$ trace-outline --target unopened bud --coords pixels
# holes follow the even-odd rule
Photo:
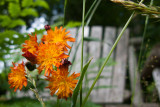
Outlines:
[[[36,65],[31,63],[32,62],[26,62],[25,65],[29,71],[34,71],[32,70],[36,69]]]
[[[50,29],[51,29],[50,25],[46,25],[44,26],[46,31]]]
[[[62,65],[68,65],[68,66],[73,64],[69,61],[67,60],[69,59],[62,59],[62,63],[61,61]]]

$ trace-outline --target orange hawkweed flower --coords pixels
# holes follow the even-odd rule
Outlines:
[[[37,55],[31,53],[31,52],[28,51],[23,54],[21,55],[24,57],[28,60],[33,64],[37,64]]]
[[[17,67],[15,64],[16,63],[13,63],[13,67],[9,67],[11,68],[11,73],[8,74],[8,82],[11,86],[9,87],[11,88],[15,87],[14,92],[18,89],[16,88],[19,88],[21,90],[24,85],[26,88],[27,84],[27,78],[24,76],[26,75],[25,70],[25,66],[23,61],[20,65],[19,63]]]
[[[29,35],[30,37],[30,39],[25,41],[25,44],[22,45],[23,49],[22,47],[22,52],[23,52],[25,53],[21,55],[23,56],[31,62],[31,63],[36,64],[37,62],[37,57],[36,59],[38,52],[38,45],[37,40],[37,36],[35,33],[35,36]]]
[[[72,96],[73,92],[73,91],[75,88],[78,81],[78,80],[75,79],[80,76],[80,73],[75,74],[74,72],[72,75],[68,76],[69,72],[68,71],[68,66],[70,65],[64,65],[66,64],[62,65],[61,65],[59,69],[57,69],[57,71],[52,72],[52,76],[49,77],[48,75],[47,80],[49,81],[49,85],[45,88],[49,88],[51,92],[50,94],[52,95],[56,93],[56,95],[57,95],[59,99],[62,99],[63,98],[67,100],[67,98]]]
[[[33,54],[37,54],[38,48],[37,37],[36,33],[35,36],[33,36],[29,34],[30,38],[30,39],[25,41],[25,44],[21,45],[25,48],[22,48],[22,52],[27,52],[27,51]]]
[[[38,60],[38,64],[40,64],[40,66],[38,68],[40,74],[42,70],[45,69],[45,76],[46,76],[47,72],[49,76],[51,71],[52,72],[54,69],[53,70],[53,65],[57,67],[59,67],[61,64],[61,60],[64,58],[70,57],[68,55],[64,54],[64,50],[62,45],[58,45],[54,43],[49,43],[45,42],[45,44],[41,43],[39,44],[37,60]]]
[[[59,30],[56,26],[54,32],[49,25],[45,25],[45,29],[46,29],[48,35],[43,35],[43,38],[41,40],[44,42],[48,42],[60,44],[64,46],[64,50],[67,52],[67,48],[71,49],[71,48],[67,43],[67,41],[74,42],[75,42],[75,38],[69,37],[72,36],[67,34],[71,31],[67,31],[67,33],[65,27],[64,30],[61,26]]]

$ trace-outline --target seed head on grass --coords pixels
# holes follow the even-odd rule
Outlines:
[[[160,7],[156,6],[147,6],[141,3],[140,4],[138,3],[132,2],[134,1],[126,0],[111,0],[112,2],[117,3],[121,5],[122,5],[129,10],[135,10],[137,13],[145,15],[147,14],[153,17],[153,18],[157,18],[160,17]]]

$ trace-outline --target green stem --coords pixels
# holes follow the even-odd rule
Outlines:
[[[146,33],[148,23],[149,15],[147,15],[145,21],[145,25],[143,34],[143,38],[141,46],[140,53],[138,60],[138,66],[135,72],[134,83],[133,91],[131,101],[131,106],[135,106],[133,103],[134,99],[135,91],[137,79],[137,75],[140,70],[141,66],[141,61],[142,53],[144,42],[144,40]],[[140,107],[141,107],[141,104],[137,105]]]
[[[57,99],[57,107],[60,107],[60,103],[58,102],[60,102],[58,98]]]
[[[98,1],[95,6],[90,15],[86,23],[86,26],[88,26],[95,12],[97,8],[101,2],[101,0],[98,0]]]
[[[148,23],[149,15],[147,15],[145,21],[144,31],[143,34],[143,38],[140,50],[140,52],[138,60],[138,67],[137,71],[140,71],[141,65],[141,61],[142,53],[144,42],[145,37]]]
[[[83,46],[84,42],[83,44],[84,36],[84,28],[85,14],[85,6],[86,0],[83,0],[83,7],[82,20],[82,32],[81,45],[81,73],[83,69]],[[82,104],[82,85],[81,83],[80,94],[80,107]]]
[[[92,10],[95,5],[97,1],[98,0],[95,0],[88,11],[85,16],[85,20],[86,20]]]
[[[66,12],[67,0],[65,0],[64,7],[64,14],[63,23],[63,27],[65,24],[65,12]]]
[[[131,106],[133,106],[133,102],[134,98],[136,85],[137,79],[136,80],[137,76],[137,73],[140,71],[142,63],[141,62],[142,53],[144,42],[144,41],[146,34],[147,28],[149,17],[149,15],[147,15],[145,20],[145,24],[143,34],[143,38],[140,50],[140,53],[138,59],[138,65],[137,69],[135,73],[134,86],[131,100]],[[151,7],[153,3],[153,0],[151,0],[150,5]],[[141,105],[142,104],[137,105],[140,107]]]
[[[40,102],[42,106],[43,107],[45,107],[45,102],[44,104],[43,100],[38,93],[38,89],[37,89],[35,80],[34,80],[28,70],[27,71],[28,81],[32,83],[35,89],[30,88],[31,90],[32,91],[33,91],[36,96],[36,97]]]
[[[144,29],[143,36],[142,44],[141,45],[139,57],[138,62],[138,70],[139,72],[142,64],[141,61],[142,53],[144,42],[145,37],[147,29],[148,22],[149,16],[148,14],[146,17]],[[150,5],[151,7],[153,4],[153,0],[151,0]]]
[[[103,64],[101,68],[98,73],[98,74],[95,79],[90,89],[89,90],[89,91],[86,96],[83,102],[81,107],[85,107],[84,106],[91,92],[94,87],[94,86],[96,83],[101,74],[101,73],[103,70],[111,55],[116,46],[120,39],[126,29],[128,25],[131,21],[131,20],[133,17],[135,13],[134,11],[128,20],[120,33],[115,42],[110,51]]]

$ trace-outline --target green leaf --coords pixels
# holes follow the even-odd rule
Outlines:
[[[12,21],[10,17],[6,15],[0,15],[0,24],[3,28],[4,27],[10,26],[9,25],[11,22]]]
[[[22,7],[28,7],[33,5],[33,0],[23,0],[22,3]]]
[[[10,12],[11,17],[15,18],[18,17],[21,11],[20,6],[18,3],[14,3],[10,2],[8,8],[9,14]]]
[[[91,37],[84,37],[84,41],[102,41],[100,39]]]
[[[115,86],[108,85],[110,86],[103,85],[101,86],[97,86],[92,89],[96,90],[94,89],[99,89],[104,88],[102,89],[107,88],[113,88]]]
[[[5,1],[10,2],[19,3],[19,0],[7,0]]]
[[[61,20],[56,22],[52,25],[51,26],[52,30],[53,29],[57,26],[62,26],[63,25],[63,21],[62,22]]]
[[[0,0],[0,4],[1,6],[5,4],[5,0]]]
[[[20,15],[23,17],[30,15],[33,16],[37,17],[38,15],[37,11],[33,8],[27,8],[23,9]]]
[[[39,6],[44,8],[48,10],[49,10],[49,6],[45,0],[36,0],[33,5],[35,6]]]
[[[13,30],[7,30],[5,31],[0,33],[0,38],[1,36],[0,43],[4,42],[4,39],[7,38],[11,39],[12,38],[14,34],[21,35],[19,33]]]
[[[74,27],[81,26],[81,22],[75,21],[69,21],[67,25],[66,24],[65,28],[69,28]]]
[[[9,28],[13,28],[17,26],[27,25],[26,24],[22,19],[15,19],[17,20],[13,20],[10,24]]]
[[[93,59],[92,57],[84,67],[83,67],[80,78],[73,92],[72,101],[72,105],[70,106],[75,107],[76,105],[76,103],[79,90],[82,82],[85,74],[92,59]]]

